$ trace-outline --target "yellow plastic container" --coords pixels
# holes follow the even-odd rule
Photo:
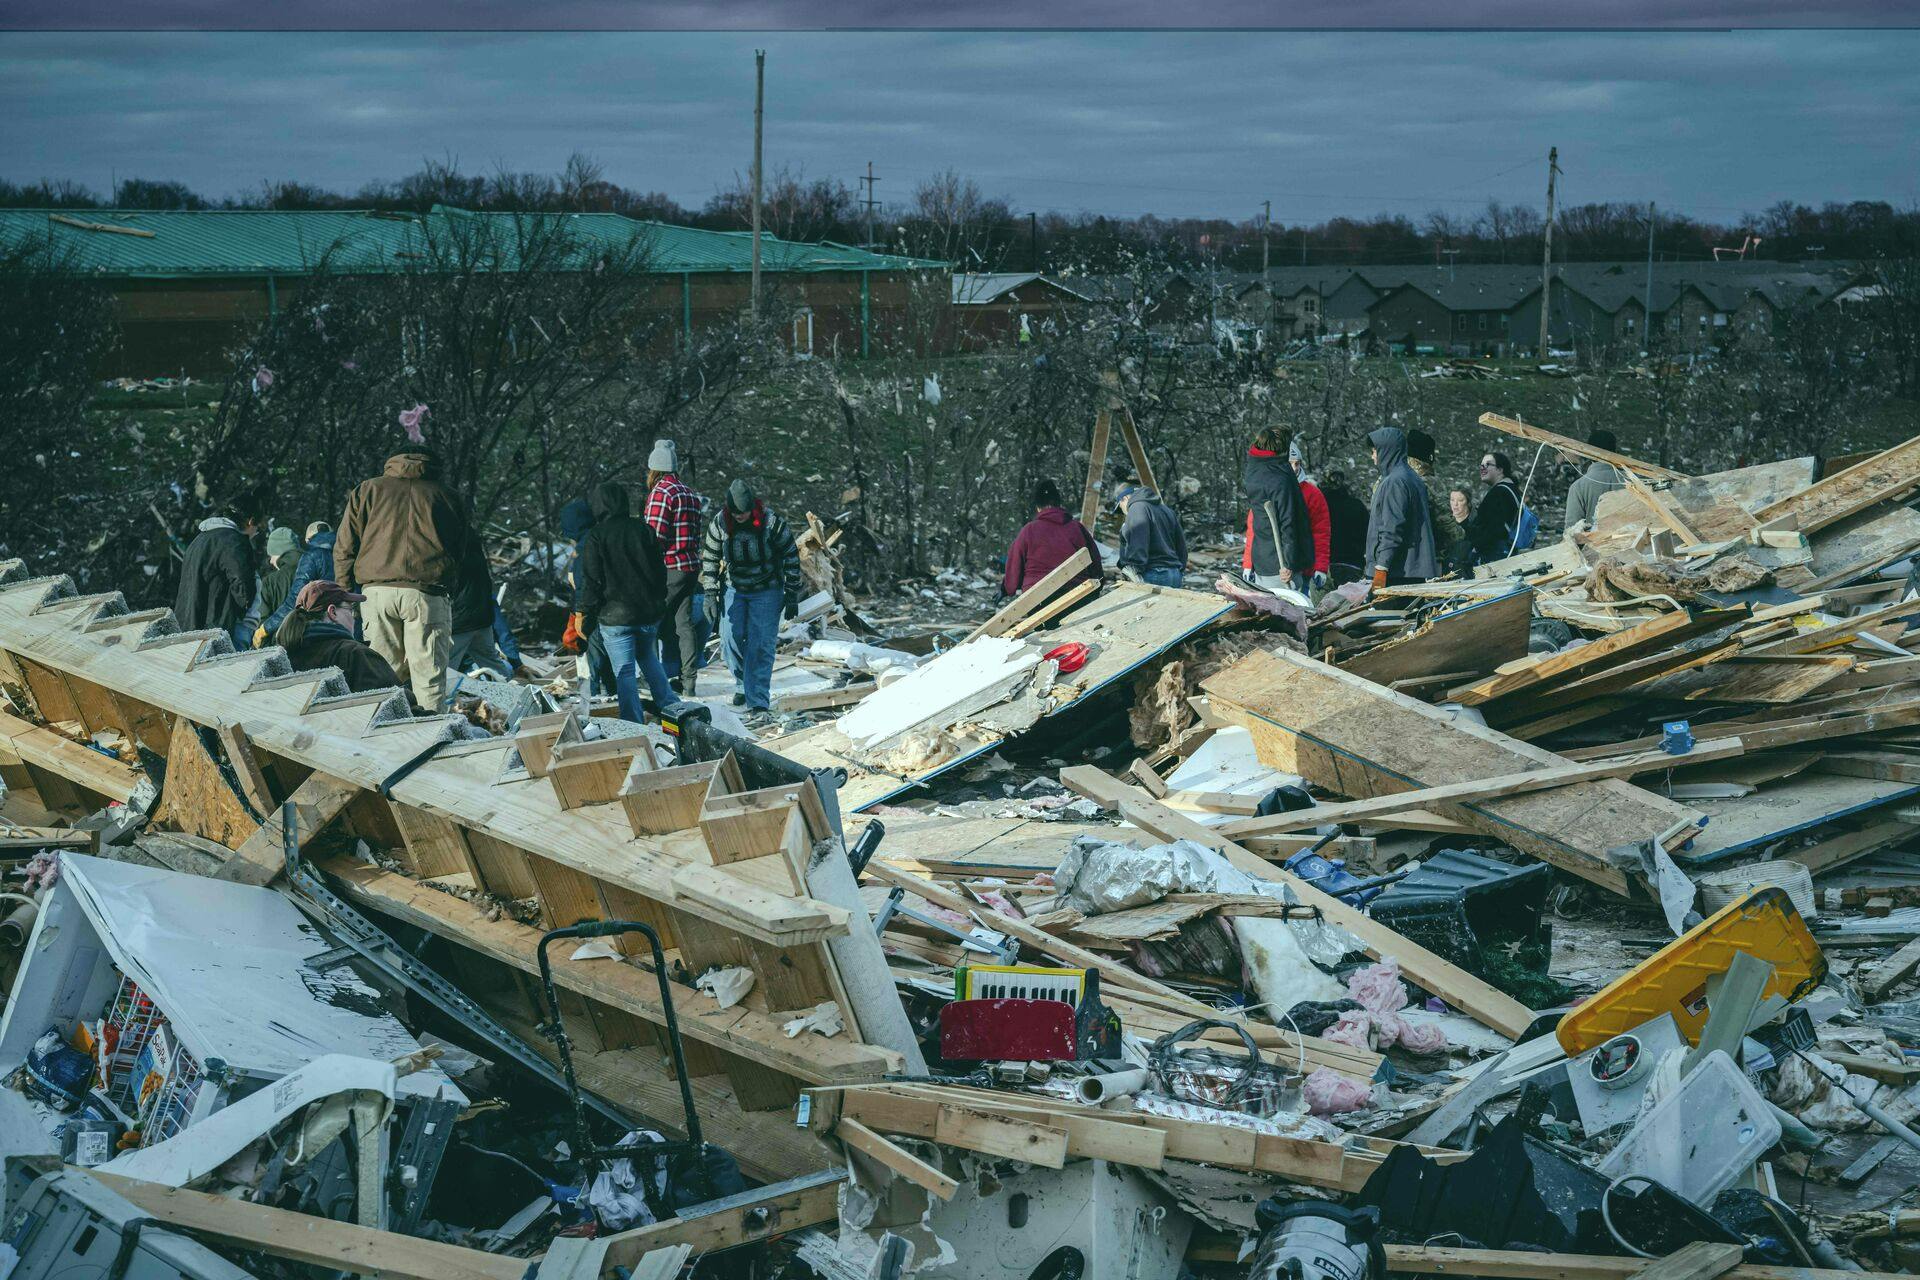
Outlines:
[[[1697,1045],[1708,1014],[1708,980],[1725,972],[1741,950],[1774,965],[1774,974],[1764,993],[1796,1001],[1816,989],[1828,974],[1826,960],[1784,888],[1768,884],[1739,897],[1563,1017],[1555,1035],[1568,1056],[1575,1056],[1664,1014],[1671,1014],[1687,1042]]]

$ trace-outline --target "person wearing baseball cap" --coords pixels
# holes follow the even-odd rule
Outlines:
[[[274,640],[286,653],[295,671],[332,667],[339,669],[353,693],[401,686],[399,679],[390,663],[355,634],[357,620],[354,607],[366,597],[326,578],[307,582],[297,594],[294,605],[276,631]]]

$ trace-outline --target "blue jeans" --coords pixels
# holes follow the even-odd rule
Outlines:
[[[739,641],[731,623],[735,604],[735,594],[732,585],[724,587],[722,618],[728,620],[721,628],[721,655],[725,666],[739,684],[741,677],[741,657]]]
[[[1141,570],[1141,580],[1147,584],[1160,587],[1180,588],[1183,584],[1183,572],[1176,568]]]
[[[660,659],[656,627],[618,626],[603,624],[595,630],[597,635],[603,636],[607,655],[614,669],[616,690],[622,718],[641,724],[645,718],[638,691],[639,676],[643,673],[650,693],[658,708],[663,709],[678,701],[671,689]]]
[[[747,708],[761,710],[770,709],[770,681],[776,650],[784,592],[777,586],[757,592],[731,592],[728,612],[730,635],[737,649],[740,665],[738,677]]]

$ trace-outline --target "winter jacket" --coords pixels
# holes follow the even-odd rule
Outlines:
[[[459,497],[434,477],[431,459],[425,453],[407,452],[388,458],[383,475],[361,482],[349,496],[334,546],[335,580],[350,587],[375,585],[408,586],[435,594],[448,594],[457,582],[459,560],[471,535]]]
[[[1565,508],[1564,529],[1570,529],[1583,520],[1592,525],[1596,518],[1600,499],[1607,493],[1624,487],[1624,481],[1618,468],[1612,463],[1596,460],[1591,462],[1587,469],[1570,487]]]
[[[335,535],[331,530],[315,533],[301,553],[289,584],[278,600],[271,602],[274,607],[262,624],[269,638],[275,635],[280,624],[293,608],[300,591],[308,582],[318,580],[333,580]]]
[[[582,542],[576,577],[579,584],[579,610],[583,616],[583,630],[589,634],[600,625],[654,627],[666,611],[667,595],[666,572],[658,539],[643,518],[630,515],[627,491],[619,483],[609,482],[596,486],[590,494],[595,523]]]
[[[215,629],[230,632],[240,622],[256,595],[255,555],[250,540],[230,518],[211,517],[202,521],[185,554],[173,612],[184,630]]]
[[[1473,563],[1484,563],[1504,558],[1512,554],[1521,504],[1517,489],[1511,480],[1504,480],[1489,489],[1470,518],[1467,529]]]
[[[1299,481],[1300,492],[1306,507],[1314,544],[1314,573],[1319,574],[1329,572],[1331,565],[1331,517],[1327,500],[1317,484],[1304,478]]]
[[[493,586],[489,564],[481,540],[471,536],[459,560],[459,572],[451,591],[452,632],[456,635],[491,627],[494,609]]]
[[[1467,531],[1452,515],[1450,504],[1443,493],[1436,492],[1430,467],[1424,460],[1408,457],[1407,464],[1421,480],[1425,490],[1437,563],[1445,569],[1453,568],[1464,561],[1470,553]]]
[[[570,588],[568,613],[579,611],[579,590],[578,561],[579,547],[593,523],[591,504],[585,499],[574,499],[563,505],[558,514],[563,538],[572,545],[557,562],[567,578]]]
[[[1426,486],[1407,462],[1405,432],[1391,427],[1377,429],[1368,436],[1378,455],[1379,476],[1370,509],[1364,573],[1371,575],[1377,568],[1385,567],[1390,581],[1423,581],[1434,576],[1438,569]]]
[[[1343,490],[1323,490],[1329,516],[1330,534],[1330,564],[1361,568],[1366,556],[1370,520],[1368,506],[1350,493]],[[1370,573],[1371,566],[1365,566]]]
[[[302,639],[288,651],[288,658],[295,670],[312,670],[331,666],[339,669],[352,693],[396,687],[401,684],[393,668],[379,653],[334,622],[321,618],[310,622]]]
[[[766,508],[763,500],[756,499],[750,512],[737,517],[724,502],[704,529],[701,553],[701,583],[703,591],[716,592],[731,584],[736,592],[751,594],[778,588],[797,605],[804,588],[794,538],[784,518]]]
[[[1080,549],[1086,549],[1091,557],[1088,566],[1065,586],[1084,581],[1100,582],[1102,565],[1100,552],[1087,528],[1058,506],[1041,509],[1018,533],[1009,548],[1002,586],[1003,593],[1012,597],[1036,584]]]
[[[1187,563],[1188,549],[1182,526],[1176,513],[1162,501],[1142,494],[1129,501],[1123,524],[1118,565],[1141,572],[1164,570],[1184,571]]]
[[[1252,516],[1253,573],[1262,577],[1276,576],[1282,568],[1300,579],[1311,577],[1316,554],[1309,514],[1296,477],[1287,459],[1271,451],[1249,448],[1243,462],[1243,482]]]

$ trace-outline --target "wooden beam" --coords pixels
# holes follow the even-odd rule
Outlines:
[[[1533,1022],[1533,1014],[1524,1005],[1450,962],[1417,945],[1356,908],[1269,863],[1214,829],[1192,820],[1092,766],[1074,766],[1060,772],[1060,781],[1077,793],[1123,815],[1141,829],[1162,840],[1190,839],[1216,850],[1246,874],[1290,886],[1302,902],[1319,908],[1327,919],[1352,932],[1375,958],[1395,960],[1411,979],[1508,1037],[1517,1037]]]
[[[1711,1241],[1694,1241],[1663,1257],[1654,1260],[1638,1273],[1637,1280],[1715,1280],[1742,1262],[1745,1247],[1741,1244]]]
[[[1008,627],[1004,633],[1009,638],[1018,639],[1054,622],[1100,590],[1101,583],[1089,579],[1079,582],[1027,616]]]
[[[615,1267],[629,1267],[650,1251],[684,1244],[700,1255],[764,1241],[801,1229],[836,1221],[840,1185],[845,1179],[844,1171],[836,1170],[761,1188],[686,1209],[680,1216],[607,1237],[602,1275],[611,1275]],[[526,1271],[525,1259],[517,1260],[521,1273]]]
[[[1389,1272],[1475,1277],[1491,1280],[1634,1280],[1646,1274],[1651,1264],[1647,1260],[1629,1257],[1389,1244],[1385,1246]],[[1723,1273],[1728,1280],[1895,1280],[1896,1274],[1789,1266],[1738,1265]]]
[[[997,636],[1043,604],[1068,581],[1090,567],[1091,555],[1083,548],[1075,552],[1041,579],[1009,601],[966,637],[962,643],[984,636]]]
[[[849,1147],[869,1157],[898,1176],[912,1183],[941,1201],[950,1201],[957,1192],[959,1185],[957,1181],[856,1120],[843,1117],[834,1128],[835,1135]]]
[[[1891,843],[1911,836],[1917,830],[1914,824],[1896,819],[1876,823],[1861,829],[1830,837],[1814,845],[1778,854],[1781,859],[1800,863],[1816,875],[1867,855]]]
[[[1112,410],[1109,403],[1097,411],[1089,454],[1089,464],[1083,491],[1080,515],[1081,523],[1091,530],[1098,513],[1100,498],[1100,482],[1103,474],[1110,441]]]
[[[823,690],[784,693],[774,697],[774,709],[785,712],[794,712],[835,708],[850,705],[863,699],[879,687],[875,680],[862,680]]]
[[[1646,477],[1664,480],[1681,480],[1689,478],[1681,473],[1566,437],[1552,431],[1490,412],[1481,415],[1478,420],[1481,425],[1523,439],[1548,445],[1568,454],[1609,463],[1627,472]]]
[[[1730,737],[1697,742],[1693,750],[1679,756],[1657,750],[1590,763],[1575,763],[1472,781],[1442,785],[1224,824],[1220,831],[1234,838],[1298,831],[1326,824],[1373,821],[1411,809],[1426,809],[1447,803],[1462,803],[1489,800],[1604,778],[1624,778],[1643,773],[1663,771],[1743,755],[1742,740]]]
[[[1766,524],[1788,515],[1795,517],[1797,529],[1807,535],[1882,502],[1896,498],[1920,487],[1920,436],[1915,437],[1756,511],[1755,521]]]
[[[238,783],[241,795],[263,819],[274,807],[276,803],[245,729],[240,724],[221,724],[214,727]]]
[[[175,1188],[90,1169],[82,1171],[160,1221],[216,1240],[230,1247],[266,1254],[323,1269],[391,1280],[525,1280],[529,1267],[528,1261],[197,1191]]]
[[[131,800],[143,775],[118,759],[75,742],[54,731],[6,713],[0,713],[0,750],[9,748],[22,762],[57,774],[88,792],[125,803]]]
[[[233,855],[213,878],[261,886],[269,884],[285,870],[285,836],[282,807],[272,806],[264,822],[235,849]],[[302,847],[361,794],[363,789],[317,771],[301,783],[288,798],[296,808],[297,831]]]
[[[1655,517],[1677,536],[1689,544],[1698,544],[1704,541],[1700,534],[1690,527],[1672,503],[1630,471],[1622,471],[1622,477],[1626,486],[1642,503],[1652,511]]]
[[[1879,962],[1865,975],[1855,982],[1856,991],[1867,1001],[1877,1001],[1887,990],[1908,977],[1920,966],[1920,938],[1916,938],[1888,957]]]
[[[1160,497],[1160,490],[1147,453],[1130,410],[1123,403],[1119,407],[1121,430],[1139,481],[1156,498]]]

